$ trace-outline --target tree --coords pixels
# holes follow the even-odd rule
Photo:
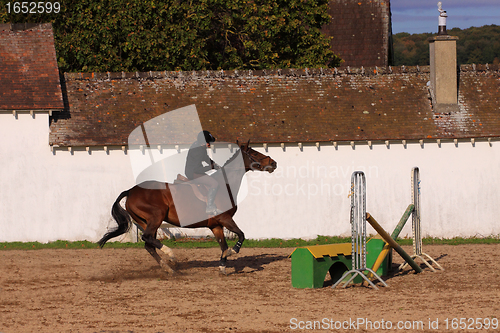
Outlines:
[[[473,27],[462,30],[456,27],[448,31],[448,35],[460,37],[457,41],[457,60],[458,64],[469,64],[473,63],[480,64],[498,64],[500,57],[500,26],[493,25],[478,27]],[[395,57],[395,65],[405,65],[409,66],[422,65],[429,65],[429,48],[427,38],[435,36],[437,34],[417,34],[399,33],[393,36]]]
[[[329,38],[320,32],[320,27],[329,22],[330,17],[327,13],[328,0],[193,0],[189,1],[175,0],[106,0],[102,1],[80,0],[76,2],[61,0],[61,12],[54,14],[44,14],[36,15],[0,12],[0,22],[49,22],[53,24],[59,66],[62,71],[153,71],[172,70],[262,69],[282,68],[329,67],[338,66],[342,60],[330,50]],[[8,1],[0,0],[3,9]]]

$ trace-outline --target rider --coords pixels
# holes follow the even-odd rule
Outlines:
[[[221,168],[214,161],[210,159],[207,153],[207,148],[210,148],[212,142],[216,142],[214,136],[208,131],[204,130],[198,134],[197,139],[191,146],[188,152],[185,170],[186,176],[195,183],[205,185],[208,189],[206,214],[217,215],[221,213],[215,205],[215,199],[218,189],[218,182],[210,176],[206,174],[207,171]]]

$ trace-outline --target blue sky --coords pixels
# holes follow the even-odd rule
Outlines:
[[[393,35],[400,32],[417,33],[437,33],[438,27],[438,19],[439,13],[437,9],[437,4],[438,0],[391,0],[392,24]],[[456,27],[461,29],[465,29],[473,26],[478,27],[491,24],[500,25],[500,0],[441,0],[443,10],[447,11],[447,30]]]

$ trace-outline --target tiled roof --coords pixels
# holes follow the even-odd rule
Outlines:
[[[248,72],[159,72],[137,73],[82,73],[65,75],[69,102],[69,112],[56,113],[52,116],[50,144],[59,146],[126,145],[128,136],[135,127],[163,113],[192,104],[196,105],[203,128],[209,130],[221,141],[250,140],[261,143],[384,140],[406,140],[460,138],[500,136],[500,77],[498,67],[463,66],[460,76],[460,111],[452,113],[434,113],[428,91],[429,67],[347,69],[341,70],[292,70]]]
[[[54,45],[53,31],[50,24],[41,24],[30,27],[26,30],[16,30],[16,27],[9,24],[0,24],[0,110],[36,110],[45,109],[56,110],[64,108]]]

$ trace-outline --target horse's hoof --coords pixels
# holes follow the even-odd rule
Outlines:
[[[168,269],[163,268],[163,271],[169,275],[175,275],[176,273],[176,271],[175,271],[169,267]]]
[[[225,275],[227,275],[226,271],[226,267],[224,266],[219,266],[219,273]]]
[[[171,274],[173,275],[175,272],[169,265],[162,261],[160,264],[160,266],[166,273]]]

